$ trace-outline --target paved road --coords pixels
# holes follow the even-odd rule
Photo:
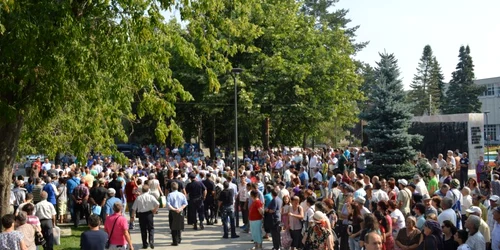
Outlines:
[[[182,233],[182,243],[177,246],[171,246],[172,241],[168,221],[168,211],[165,209],[160,209],[159,214],[155,216],[154,220],[155,230],[155,249],[192,249],[196,250],[207,249],[225,249],[232,250],[249,249],[253,247],[250,234],[242,232],[242,229],[236,229],[241,238],[233,239],[222,239],[223,232],[221,222],[216,225],[205,226],[205,229],[196,231],[192,229],[192,226],[186,225],[185,229]],[[131,230],[132,240],[135,249],[141,249],[142,243],[140,231],[137,219],[136,222],[135,229]],[[272,249],[272,242],[268,240],[264,240],[264,249]]]

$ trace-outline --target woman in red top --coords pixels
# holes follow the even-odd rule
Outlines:
[[[253,201],[250,207],[249,212],[250,229],[255,246],[253,249],[262,249],[262,243],[263,239],[262,232],[262,222],[264,211],[263,207],[264,207],[262,202],[259,198],[258,190],[252,190],[250,194],[251,198]]]

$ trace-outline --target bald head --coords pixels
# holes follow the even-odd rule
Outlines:
[[[371,232],[365,235],[365,237],[364,242],[365,240],[365,249],[368,250],[381,250],[382,248],[382,238],[378,233],[374,232]]]

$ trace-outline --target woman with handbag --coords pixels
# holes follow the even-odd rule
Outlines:
[[[292,196],[292,205],[289,211],[289,223],[290,235],[292,239],[291,250],[293,250],[301,247],[302,231],[302,221],[304,218],[304,212],[303,208],[299,205],[300,199],[298,196],[294,196],[293,198]]]
[[[25,245],[27,250],[36,250],[36,245],[35,238],[39,239],[39,244],[42,245],[44,241],[42,236],[40,227],[26,223],[27,221],[27,216],[25,212],[20,212],[16,217],[16,222],[17,226],[16,230],[22,233],[23,235],[22,241],[23,241]]]

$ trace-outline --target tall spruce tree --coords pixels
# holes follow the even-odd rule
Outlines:
[[[481,103],[477,97],[484,91],[484,86],[479,86],[474,84],[475,75],[474,74],[474,67],[472,58],[470,55],[470,50],[469,46],[461,46],[459,52],[459,62],[456,67],[456,69],[452,74],[452,78],[446,92],[446,101],[442,112],[446,114],[467,113],[480,112],[481,108]]]
[[[429,88],[430,86],[431,72],[434,59],[432,49],[430,45],[425,45],[422,56],[418,65],[417,72],[414,76],[412,83],[410,85],[411,89],[408,95],[409,102],[412,104],[412,113],[417,116],[419,116],[431,113],[430,108]]]
[[[368,147],[374,151],[372,164],[367,170],[367,174],[372,175],[372,174],[384,177],[409,178],[416,172],[416,168],[411,164],[417,153],[412,146],[421,140],[421,136],[408,134],[408,129],[411,123],[412,116],[410,107],[405,101],[405,96],[396,57],[392,54],[382,53],[380,61],[375,69],[375,78],[374,85],[368,96],[371,104],[367,111],[361,114],[361,118],[369,122],[365,130],[369,139]]]
[[[412,113],[417,116],[426,115],[431,115],[439,113],[442,94],[443,77],[440,66],[436,58],[433,54],[432,49],[430,45],[425,45],[422,56],[418,65],[417,72],[414,76],[412,83],[410,85],[411,89],[408,94],[408,101],[412,106]]]
[[[443,109],[444,95],[443,91],[444,87],[444,75],[442,74],[442,70],[440,65],[435,56],[433,59],[432,66],[430,74],[429,94],[431,96],[430,115],[440,114],[442,107]]]

